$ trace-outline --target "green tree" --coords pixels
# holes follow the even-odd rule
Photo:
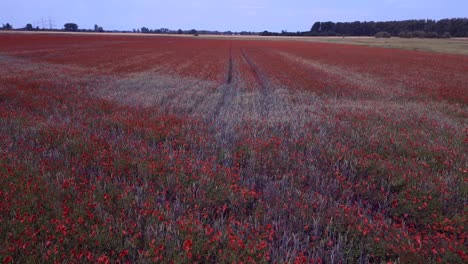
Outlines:
[[[450,38],[453,36],[448,32],[444,32],[441,36],[441,38]]]
[[[13,28],[13,26],[11,24],[7,23],[5,25],[4,23],[2,29],[7,30],[12,30]]]
[[[74,32],[78,31],[78,25],[74,23],[66,23],[64,26],[64,30],[67,31]]]
[[[313,32],[320,32],[321,28],[321,22],[315,22],[312,27],[311,30]]]
[[[381,31],[375,34],[376,39],[377,38],[390,38],[391,36],[391,34],[385,31]]]
[[[94,26],[94,31],[97,32],[104,32],[103,28],[99,26],[96,24]]]
[[[35,29],[33,27],[32,24],[28,23],[25,28],[26,30],[31,31]]]
[[[321,25],[321,31],[326,32],[334,32],[335,30],[335,23],[330,21],[326,22],[322,22]]]

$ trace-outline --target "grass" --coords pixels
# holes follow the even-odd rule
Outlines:
[[[310,40],[328,43],[337,43],[344,44],[361,45],[374,47],[391,48],[411,50],[420,51],[424,51],[442,53],[451,54],[468,55],[468,38],[439,39],[409,39],[393,37],[389,39],[379,39],[371,37],[347,37],[343,38],[337,37],[317,37]]]

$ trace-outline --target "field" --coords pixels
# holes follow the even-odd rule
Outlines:
[[[320,42],[93,35],[3,34],[0,39],[0,260],[6,263],[57,262],[80,263],[424,263],[466,263],[468,259],[467,239],[468,107],[468,56]]]
[[[314,41],[329,43],[351,44],[356,45],[362,45],[375,47],[394,48],[419,51],[427,51],[441,53],[468,55],[468,39],[464,38],[440,39],[407,39],[395,37],[387,39],[378,39],[374,37],[347,37],[343,38],[339,37],[319,37],[315,38],[310,38]]]
[[[195,36],[191,35],[157,34],[129,33],[106,33],[107,36],[131,36],[146,37],[150,38],[154,37],[158,38],[162,36],[167,37],[206,39],[242,40],[261,40],[284,41],[317,42],[356,45],[376,47],[391,48],[419,51],[426,51],[439,53],[452,54],[468,55],[468,38],[434,39],[422,39],[418,38],[410,39],[395,37],[384,39],[380,39],[373,37],[307,37],[263,36],[233,35],[205,35]],[[18,34],[55,35],[59,34],[78,35],[84,35],[81,33],[65,32],[29,31],[5,31],[1,34]],[[101,33],[88,32],[84,34],[88,35],[100,35]]]

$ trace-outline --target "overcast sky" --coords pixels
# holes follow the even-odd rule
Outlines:
[[[50,18],[59,29],[67,22],[73,22],[78,24],[80,28],[93,28],[95,23],[107,29],[129,30],[145,26],[151,29],[163,27],[173,29],[196,29],[245,31],[279,31],[283,30],[292,31],[308,31],[315,21],[382,21],[412,19],[435,19],[461,17],[468,17],[468,0],[318,0],[208,0],[196,0],[192,1],[178,0],[68,0],[4,0],[0,8],[0,23],[11,23],[15,28],[23,27],[28,23],[41,27],[42,19],[46,21]]]

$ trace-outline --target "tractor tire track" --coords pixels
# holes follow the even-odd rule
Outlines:
[[[409,89],[408,87],[401,83],[387,83],[382,78],[368,74],[359,73],[336,65],[330,65],[295,55],[294,54],[282,51],[276,51],[277,54],[292,62],[297,63],[304,66],[305,68],[314,69],[338,78],[343,80],[346,83],[352,85],[360,90],[360,93],[373,96],[384,96],[388,98],[392,98],[404,96],[408,93]]]
[[[230,47],[229,54],[228,71],[227,75],[227,79],[226,83],[229,84],[232,82],[233,68],[233,61],[232,54],[232,50]]]
[[[222,109],[225,107],[227,99],[232,92],[233,86],[232,82],[233,76],[233,63],[232,50],[230,47],[229,54],[227,72],[226,76],[227,76],[225,84],[221,84],[217,89],[217,93],[220,94],[220,98],[214,109],[213,116],[213,120],[219,119],[218,118]]]
[[[252,60],[246,53],[244,49],[241,49],[241,52],[242,56],[249,66],[251,70],[254,75],[255,80],[256,80],[260,87],[261,91],[265,92],[268,88],[270,86],[269,83],[270,83],[267,77],[266,76]]]
[[[257,99],[257,111],[260,115],[262,119],[267,119],[275,105],[279,100],[278,96],[275,92],[275,87],[267,74],[258,67],[252,58],[248,56],[244,49],[241,49],[241,53],[243,58],[250,67],[255,79],[260,87],[259,92]]]

